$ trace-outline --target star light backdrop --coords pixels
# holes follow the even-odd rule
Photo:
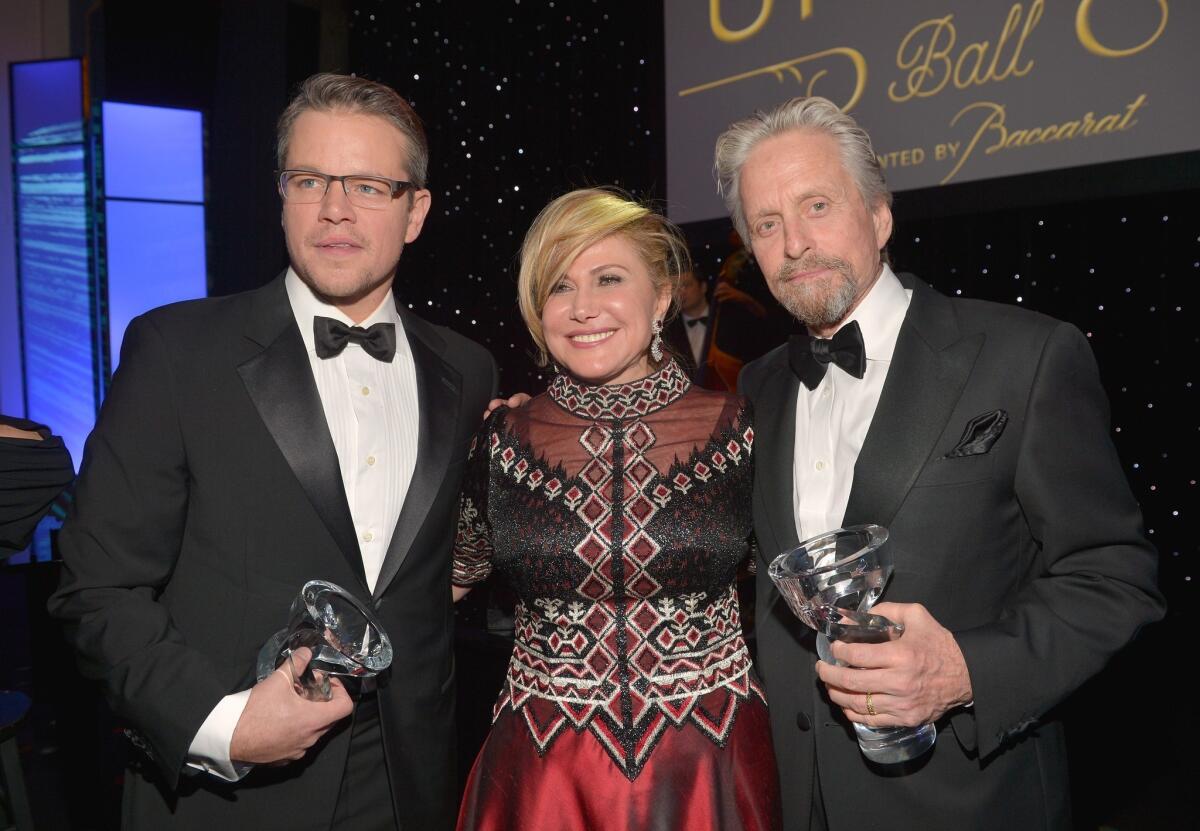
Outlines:
[[[260,286],[284,264],[278,200],[271,178],[274,118],[286,103],[285,88],[324,65],[391,83],[411,100],[430,128],[433,211],[420,239],[404,253],[399,284],[404,301],[430,320],[449,325],[489,347],[501,365],[503,390],[538,392],[547,379],[529,358],[530,345],[515,303],[516,256],[525,230],[543,204],[572,187],[617,183],[641,198],[662,200],[667,192],[662,3],[601,0],[524,0],[314,3],[310,0],[177,4],[116,0],[95,6],[90,25],[93,97],[205,112],[211,294],[223,294]],[[1169,620],[1068,702],[1077,827],[1180,827],[1196,757],[1182,730],[1168,730],[1164,719],[1130,716],[1187,710],[1187,690],[1172,671],[1195,652],[1185,621],[1195,607],[1196,581],[1196,437],[1197,318],[1186,297],[1200,272],[1200,153],[1185,159],[967,184],[897,195],[891,254],[898,270],[913,271],[947,293],[1014,303],[1073,322],[1089,334],[1112,405],[1113,437],[1161,558],[1161,584],[1170,604]],[[44,685],[38,704],[56,713],[69,793],[85,797],[59,800],[58,810],[78,812],[79,827],[119,817],[117,765],[96,751],[95,706],[77,701],[81,682],[73,676]],[[485,732],[506,654],[489,660],[458,660],[460,753],[465,770]],[[710,279],[730,251],[723,221],[686,227],[701,273]],[[28,651],[44,658],[36,671],[56,680],[61,645],[46,622],[33,628],[50,639]],[[348,52],[342,52],[338,17],[321,36],[333,6],[350,21]],[[48,583],[31,593],[30,609],[44,609]],[[670,136],[671,142],[713,143],[712,135]],[[711,171],[698,168],[693,175],[711,184]],[[8,661],[19,671],[34,659]],[[780,101],[796,89],[780,84]]]
[[[660,198],[665,191],[665,168],[661,10],[655,3],[634,11],[633,5],[590,2],[492,2],[472,5],[426,0],[402,5],[384,2],[355,4],[350,13],[350,59],[353,72],[392,84],[411,101],[426,123],[431,149],[429,183],[434,203],[421,238],[403,254],[400,294],[417,312],[474,337],[491,349],[504,369],[503,386],[510,390],[541,390],[546,379],[529,358],[530,343],[516,306],[517,254],[526,229],[547,201],[573,187],[617,184],[639,197]]]
[[[418,312],[487,344],[501,365],[503,391],[540,391],[546,376],[529,360],[530,345],[515,303],[516,258],[524,232],[544,203],[573,187],[612,183],[660,204],[665,195],[666,140],[660,4],[512,0],[475,5],[426,0],[416,3],[362,2],[351,8],[350,69],[393,85],[411,100],[430,130],[433,211],[420,240],[404,254],[400,294]],[[1136,195],[1065,202],[1051,179],[1036,179],[1010,203],[990,198],[987,186],[958,186],[956,209],[943,209],[939,193],[897,194],[891,255],[897,270],[913,271],[945,293],[1017,304],[1072,322],[1089,334],[1112,405],[1114,438],[1162,561],[1161,583],[1176,616],[1195,605],[1197,459],[1187,448],[1196,438],[1198,423],[1194,383],[1198,356],[1196,318],[1184,292],[1200,275],[1200,212],[1196,190]],[[1154,737],[1128,738],[1117,748],[1108,743],[1113,697],[1137,696],[1142,688],[1125,679],[1148,671],[1171,651],[1160,627],[1142,651],[1118,658],[1111,669],[1073,698],[1072,733],[1079,821],[1119,818],[1131,799],[1158,811],[1171,811],[1165,782],[1132,774],[1127,766],[1101,767],[1095,760],[1120,755],[1153,757],[1164,750]],[[718,222],[686,227],[700,271],[710,279],[728,253],[727,224]],[[711,144],[716,136],[674,137]],[[781,85],[780,100],[794,93]],[[694,174],[712,180],[709,169]]]
[[[665,157],[661,10],[657,4],[513,0],[472,5],[434,0],[401,4],[379,1],[354,4],[350,13],[350,69],[393,85],[412,101],[430,131],[433,209],[421,238],[404,254],[400,294],[417,312],[487,344],[502,366],[504,391],[540,391],[546,378],[529,357],[530,343],[514,301],[517,255],[524,232],[544,203],[572,187],[614,184],[663,205]],[[1197,460],[1186,448],[1198,435],[1195,378],[1200,335],[1184,289],[1200,278],[1200,211],[1195,190],[917,219],[905,216],[907,194],[897,194],[891,255],[898,270],[913,271],[944,292],[1017,304],[1070,321],[1090,335],[1112,404],[1115,440],[1146,517],[1147,528],[1163,555],[1162,583],[1176,609],[1195,601],[1195,524]],[[723,224],[704,223],[687,229],[700,270],[710,277],[728,252]],[[714,136],[681,139],[712,143]]]

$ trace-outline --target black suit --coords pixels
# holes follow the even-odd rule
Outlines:
[[[114,711],[142,736],[149,752],[125,779],[125,824],[141,828],[328,828],[349,746],[349,723],[340,724],[301,763],[254,769],[240,784],[227,785],[208,775],[183,775],[188,748],[203,721],[222,697],[252,685],[256,652],[270,634],[285,624],[288,606],[304,582],[317,577],[334,582],[372,603],[394,646],[394,661],[378,692],[387,766],[402,827],[423,830],[452,826],[456,808],[450,555],[460,481],[468,444],[495,386],[495,364],[481,346],[400,310],[415,362],[419,405],[419,444],[415,470],[374,593],[369,593],[335,452],[303,343],[281,278],[252,293],[171,305],[140,317],[128,327],[118,371],[85,452],[74,511],[60,535],[65,574],[50,611],[67,622],[86,674],[101,681]]]
[[[688,334],[688,326],[681,314],[676,314],[665,326],[662,333],[662,337],[664,344],[670,347],[670,351],[674,354],[678,362],[693,381],[697,380],[698,369],[697,362],[693,354],[691,343]],[[707,331],[703,350],[699,364],[703,364],[708,345]]]
[[[1108,410],[1089,345],[1076,328],[1025,310],[977,301],[951,300],[910,279],[905,285],[914,290],[880,400],[856,465],[844,525],[874,522],[889,528],[896,569],[883,600],[923,604],[957,638],[970,672],[975,704],[941,720],[936,748],[902,776],[865,763],[841,710],[830,703],[814,671],[814,636],[782,602],[767,576],[766,562],[798,543],[792,501],[795,408],[798,385],[783,347],[746,367],[740,382],[755,406],[758,468],[754,508],[759,551],[757,628],[760,668],[767,685],[788,830],[808,827],[816,764],[830,828],[999,829],[1068,827],[1069,808],[1062,726],[1042,716],[1095,672],[1146,623],[1162,615],[1162,600],[1156,589],[1157,554],[1142,534],[1140,515],[1108,435]],[[1005,410],[1008,424],[987,452],[947,458],[974,416]]]

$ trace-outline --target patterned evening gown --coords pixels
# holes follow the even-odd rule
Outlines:
[[[574,831],[609,829],[778,829],[778,784],[765,701],[744,642],[734,584],[737,567],[749,555],[753,429],[743,399],[694,387],[673,361],[651,376],[629,384],[587,387],[559,374],[546,392],[519,409],[496,411],[475,440],[464,484],[454,564],[454,583],[473,586],[497,569],[516,591],[515,645],[488,737],[471,771],[459,819],[459,829]]]

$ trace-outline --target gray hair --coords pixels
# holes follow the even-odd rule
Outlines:
[[[288,147],[295,121],[305,111],[331,112],[338,111],[379,116],[395,126],[406,138],[408,147],[406,166],[409,179],[417,189],[425,188],[428,170],[429,150],[425,131],[420,118],[408,102],[393,89],[383,84],[350,75],[320,73],[311,76],[299,85],[296,92],[277,122],[277,163],[280,169],[285,167]]]
[[[843,165],[854,181],[865,204],[870,207],[882,202],[890,207],[892,200],[869,136],[852,117],[844,113],[829,100],[821,97],[796,97],[766,112],[758,111],[752,116],[729,126],[717,139],[714,160],[714,169],[718,188],[735,227],[748,247],[750,238],[739,192],[741,170],[753,148],[763,140],[791,130],[813,130],[823,132],[836,140],[840,148]]]

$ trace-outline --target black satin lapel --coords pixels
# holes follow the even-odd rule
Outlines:
[[[957,339],[942,349],[938,345],[956,336],[957,327],[945,317],[949,314],[945,299],[933,294],[936,307],[931,319],[906,320],[897,342],[891,366],[878,405],[854,469],[854,479],[843,526],[871,523],[889,525],[935,446],[961,394],[983,342],[983,334]],[[921,310],[910,307],[910,313],[924,314]],[[913,306],[917,306],[919,297],[914,295]]]
[[[762,550],[763,540],[759,540],[761,567],[768,565],[777,555],[798,543],[794,513],[793,490],[796,403],[799,381],[784,360],[779,369],[765,382],[768,386],[756,402],[755,411],[756,434],[755,443],[756,490],[767,515],[768,521],[780,550],[776,551]]]
[[[301,336],[293,321],[260,353],[239,366],[238,371],[259,414],[313,506],[346,559],[365,586],[364,570],[335,450]]]
[[[406,316],[404,324],[415,364],[419,408],[418,451],[413,475],[374,590],[374,597],[379,598],[386,590],[410,552],[411,547],[426,518],[445,477],[457,430],[457,421],[461,414],[461,377],[457,371],[414,331],[423,325],[421,321]]]

